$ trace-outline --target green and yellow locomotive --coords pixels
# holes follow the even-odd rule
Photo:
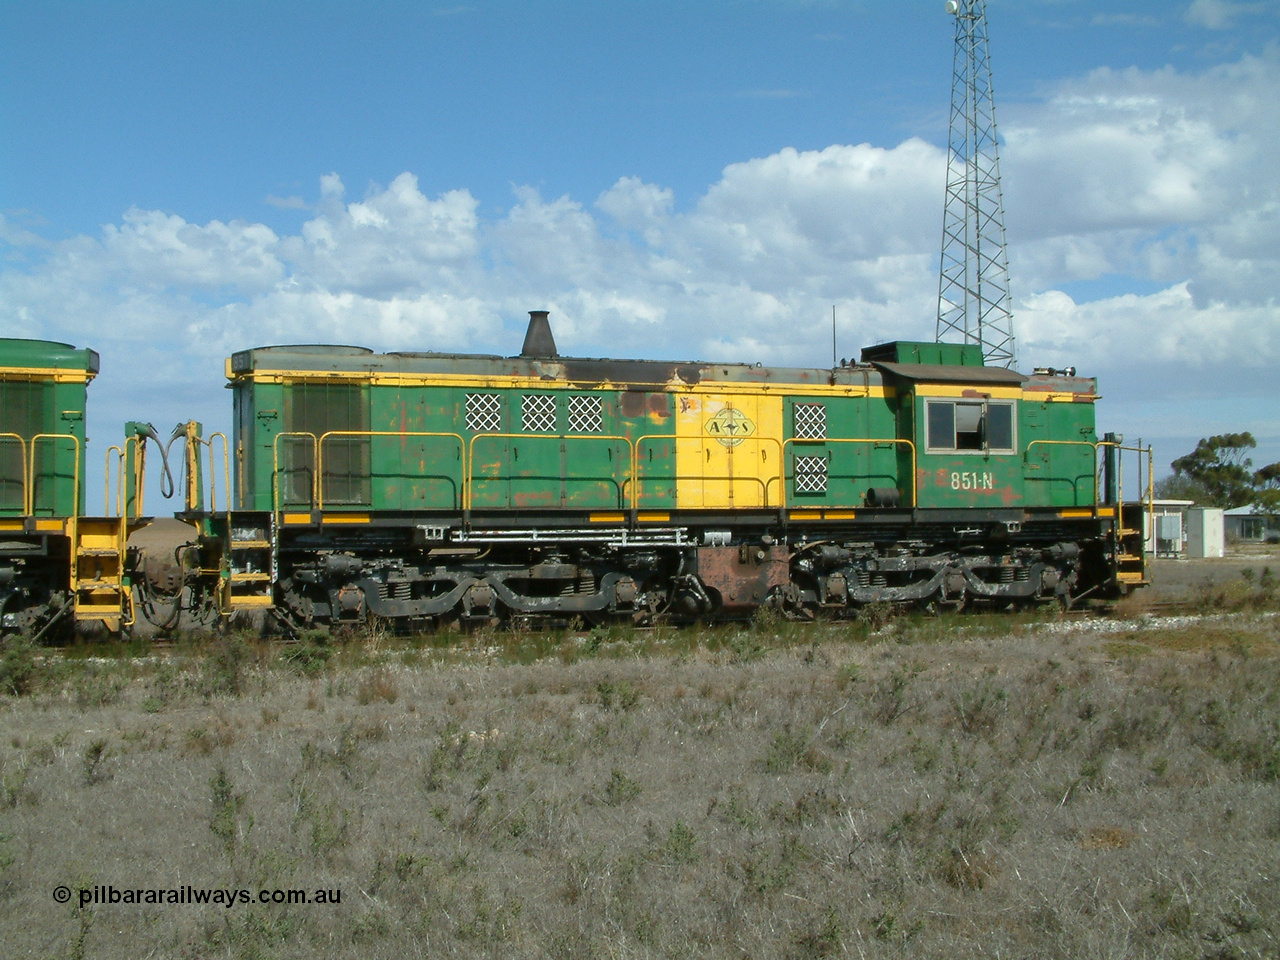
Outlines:
[[[126,546],[129,533],[146,521],[127,519],[123,502],[112,516],[86,516],[85,464],[86,454],[85,417],[88,384],[99,371],[99,356],[92,350],[44,340],[0,339],[0,633],[19,632],[39,638],[68,631],[72,625],[95,621],[114,631],[133,621],[132,590],[127,568]],[[130,469],[142,467],[135,458],[137,437],[126,444]],[[141,507],[134,495],[137,474],[130,473],[130,507]],[[124,476],[123,448],[115,447],[117,473]]]
[[[872,602],[1009,605],[1115,595],[1145,581],[1141,502],[1124,503],[1119,476],[1120,441],[1095,434],[1096,382],[1068,371],[1040,370],[1030,376],[986,366],[975,345],[896,342],[865,349],[859,361],[827,369],[560,358],[544,311],[535,311],[518,357],[386,352],[339,346],[266,347],[235,353],[225,370],[234,396],[234,434],[224,463],[193,455],[186,518],[201,531],[189,582],[223,613],[265,609],[290,628],[387,618],[405,625],[497,618],[704,618],[745,615],[767,603],[793,616],[846,615]],[[202,501],[209,470],[235,492],[223,509]],[[192,427],[193,450],[215,451]]]

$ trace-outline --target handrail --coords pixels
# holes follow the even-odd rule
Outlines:
[[[1154,454],[1153,449],[1150,445],[1142,446],[1140,441],[1137,445],[1127,445],[1122,442],[1102,440],[1097,443],[1097,447],[1113,447],[1118,453],[1129,452],[1138,454],[1139,485],[1142,479],[1142,453],[1147,454],[1147,478],[1145,502],[1140,495],[1138,502],[1145,505],[1148,518],[1154,513],[1154,480],[1153,476]],[[1123,456],[1116,456],[1116,524],[1118,529],[1125,530],[1123,518],[1124,508],[1123,485]],[[1146,538],[1145,524],[1142,532],[1144,551]]]
[[[682,437],[675,434],[646,434],[636,439],[632,445],[633,458],[632,463],[633,491],[632,510],[638,509],[642,497],[641,490],[644,478],[640,472],[639,448],[642,443],[649,440],[667,440],[675,444],[681,440],[702,443],[710,439],[703,435],[692,437]],[[761,508],[769,508],[769,487],[779,476],[773,476],[763,479],[759,476],[731,475],[708,477],[702,475],[695,477],[686,475],[685,479],[695,479],[712,480],[719,482],[746,482],[754,480],[762,487],[761,497],[762,501]],[[775,437],[752,436],[743,440],[758,442],[768,442],[779,448],[779,470],[783,470],[782,463],[784,443]],[[679,481],[683,476],[674,472],[670,477],[656,477],[648,478],[658,481]]]
[[[785,475],[785,451],[786,441],[782,441],[775,437],[754,436],[746,439],[758,442],[769,442],[778,448],[778,475],[769,477],[766,481],[756,477],[752,478],[731,476],[723,479],[727,479],[731,482],[738,480],[755,479],[761,483],[762,489],[762,508],[769,508],[769,487],[774,480],[778,480]],[[779,509],[783,509],[785,505],[785,483],[780,481],[780,498]]]
[[[1101,448],[1110,447],[1120,452],[1130,452],[1147,455],[1148,466],[1146,490],[1146,500],[1149,505],[1154,500],[1153,449],[1150,445],[1127,445],[1121,442],[1104,440],[1097,441],[1037,439],[1028,443],[1023,455],[1024,463],[1028,460],[1032,448],[1037,445],[1087,446],[1093,450],[1094,507],[1095,511],[1099,505],[1100,497],[1100,479],[1101,471],[1097,461],[1097,453]],[[1117,457],[1117,500],[1123,502],[1123,457]],[[1139,459],[1139,480],[1141,483],[1141,459]]]
[[[680,439],[675,433],[669,434],[653,434],[643,435],[631,442],[632,462],[631,467],[632,489],[632,504],[631,509],[633,513],[638,510],[642,496],[641,492],[642,480],[639,471],[639,453],[640,445],[647,440],[664,439],[674,444]],[[659,478],[672,480],[678,483],[679,476],[673,471],[672,478]]]
[[[1115,459],[1115,516],[1114,527],[1117,545],[1120,541],[1121,531],[1126,530],[1124,515],[1125,509],[1123,490],[1124,451],[1138,454],[1138,480],[1142,486],[1142,455],[1146,454],[1147,468],[1147,482],[1138,502],[1145,506],[1147,517],[1152,516],[1154,505],[1154,453],[1151,445],[1127,445],[1118,440],[1083,441],[1038,439],[1028,443],[1023,456],[1024,462],[1028,461],[1032,447],[1039,445],[1089,446],[1092,451],[1093,475],[1094,485],[1092,509],[1095,518],[1099,515],[1100,503],[1101,468],[1098,462],[1098,451],[1102,448],[1112,448],[1119,454]],[[1143,545],[1141,549],[1145,550],[1146,533],[1145,524],[1142,533]],[[1032,479],[1056,479],[1052,478],[1027,478]]]
[[[781,485],[782,492],[780,509],[786,509],[785,460],[785,451],[787,446],[793,443],[812,443],[816,445],[838,443],[889,444],[908,447],[911,455],[911,494],[910,507],[915,508],[918,502],[917,448],[914,442],[905,438],[804,438],[792,437],[783,442],[782,467],[783,475]]]
[[[144,514],[146,464],[146,436],[134,436],[126,437],[125,446],[126,461],[130,443],[135,451],[133,460],[134,466],[134,519],[141,518]],[[119,510],[122,515],[127,512],[127,497]]]
[[[324,441],[332,437],[362,438],[367,437],[442,437],[456,439],[459,443],[459,448],[463,455],[465,464],[466,453],[465,440],[461,435],[451,432],[421,431],[347,431],[328,431],[321,435],[316,443],[318,448],[316,473],[318,492],[316,499],[317,509],[323,509],[323,449]]]
[[[199,475],[200,448],[207,448],[209,469],[209,496],[208,513],[217,513],[216,498],[216,462],[214,454],[214,440],[221,440],[227,504],[226,511],[229,514],[232,507],[229,442],[225,434],[219,431],[211,434],[207,439],[188,432],[186,437],[188,444],[187,455],[187,473],[188,489],[184,494],[189,510],[191,503],[191,493],[190,486]]]
[[[71,440],[74,446],[73,501],[71,516],[76,517],[80,515],[80,492],[81,478],[80,474],[81,450],[79,438],[71,434],[42,433],[34,435],[30,438],[31,456],[27,474],[28,489],[27,493],[26,516],[34,515],[35,499],[34,484],[35,479],[36,443],[42,440]],[[56,495],[53,507],[56,515]]]
[[[418,437],[452,438],[459,443],[463,483],[462,510],[469,514],[474,504],[474,486],[478,479],[474,471],[476,442],[484,440],[594,440],[626,445],[628,452],[626,472],[620,479],[615,469],[613,479],[618,485],[622,508],[636,512],[643,498],[644,480],[678,481],[681,475],[645,477],[638,452],[644,442],[660,440],[675,444],[682,440],[704,441],[704,437],[683,437],[676,434],[647,434],[633,440],[625,435],[590,433],[560,433],[486,432],[473,434],[469,439],[458,433],[446,431],[372,431],[338,430],[317,435],[303,431],[288,431],[277,433],[273,439],[272,507],[277,516],[281,509],[279,440],[290,438],[311,440],[314,466],[309,504],[315,509],[324,509],[323,478],[324,443],[331,438]],[[905,438],[780,438],[756,436],[750,439],[758,443],[772,443],[779,451],[777,472],[765,478],[755,475],[728,475],[709,479],[728,482],[755,482],[762,487],[762,507],[769,508],[770,488],[776,481],[780,486],[778,510],[787,506],[785,453],[789,445],[799,443],[830,444],[886,444],[908,448],[911,457],[910,504],[914,507],[918,502],[918,452],[915,442]]]
[[[1093,507],[1096,513],[1099,501],[1100,479],[1097,463],[1097,448],[1108,443],[1104,441],[1086,441],[1042,439],[1029,441],[1023,453],[1024,464],[1028,463],[1032,447],[1038,445],[1089,446],[1093,452],[1093,469],[1092,473],[1093,485]],[[1028,478],[1024,476],[1024,480],[1050,480],[1056,478]],[[1071,481],[1073,488],[1079,477],[1072,479],[1064,477],[1060,479]]]
[[[312,442],[313,461],[318,464],[318,440],[314,433],[300,431],[282,431],[273,438],[273,461],[272,480],[273,514],[280,514],[279,487],[279,441],[283,438],[291,437],[296,438],[310,438]],[[313,471],[309,505],[314,506],[317,500],[316,481],[317,472]]]
[[[110,484],[111,476],[111,458],[113,451],[117,456],[117,495],[116,516],[123,512],[122,507],[125,451],[117,445],[112,445],[105,451],[104,489],[104,515],[111,516]]]
[[[136,450],[134,461],[134,489],[135,499],[133,519],[143,516],[143,505],[145,486],[145,437],[127,436],[123,446],[112,445],[105,451],[104,462],[104,516],[125,518],[126,510],[126,496],[125,469],[129,459],[128,454],[131,444]],[[113,452],[117,457],[116,466],[117,491],[115,512],[112,514],[110,491]]]
[[[28,469],[27,464],[27,450],[26,441],[20,434],[6,432],[0,434],[0,441],[9,440],[14,440],[18,441],[22,461],[20,481],[22,485],[21,495],[23,515],[30,515],[27,484]]]
[[[475,433],[469,441],[466,465],[464,491],[464,512],[469,514],[472,505],[474,456],[474,447],[476,440],[484,438],[497,439],[526,439],[597,440],[620,441],[628,446],[628,473],[618,485],[621,499],[621,491],[627,484],[631,486],[630,499],[633,508],[636,497],[636,485],[632,482],[634,474],[629,473],[635,461],[635,445],[627,436],[593,433],[581,434],[522,433]]]

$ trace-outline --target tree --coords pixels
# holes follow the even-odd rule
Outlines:
[[[1247,432],[1224,434],[1200,440],[1193,452],[1172,462],[1175,477],[1191,481],[1194,486],[1189,488],[1202,490],[1204,495],[1194,498],[1208,506],[1227,508],[1242,506],[1254,501],[1256,496],[1255,477],[1251,470],[1252,462],[1246,455],[1247,451],[1256,447],[1255,438]]]
[[[1280,513],[1280,461],[1262,467],[1254,473],[1253,478],[1255,493],[1255,503],[1260,510],[1269,513]]]
[[[1156,481],[1154,485],[1154,494],[1157,499],[1166,500],[1179,500],[1197,502],[1207,502],[1209,495],[1203,484],[1189,476],[1181,474],[1170,474]]]

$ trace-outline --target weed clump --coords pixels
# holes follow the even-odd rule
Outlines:
[[[296,644],[290,645],[280,656],[281,661],[301,675],[307,677],[315,677],[320,675],[330,662],[333,653],[329,633],[322,631],[312,630],[303,633]]]
[[[398,697],[398,688],[393,674],[388,670],[384,668],[375,670],[363,677],[357,687],[356,698],[361,705],[367,705],[379,700],[389,703],[394,703]]]
[[[34,691],[40,677],[40,671],[36,658],[34,646],[26,639],[16,636],[10,636],[3,639],[3,652],[0,656],[0,693],[12,696],[22,696]]]
[[[630,681],[625,679],[615,681],[607,679],[599,682],[596,686],[596,692],[600,700],[601,706],[608,711],[626,711],[632,709],[639,701],[641,694],[640,689]]]
[[[602,792],[604,802],[611,806],[619,806],[633,800],[641,794],[642,790],[640,783],[629,777],[622,771],[617,768],[613,768]]]
[[[239,696],[244,690],[246,675],[253,652],[243,635],[231,633],[218,638],[205,650],[201,666],[200,692],[206,697],[222,695]]]
[[[252,829],[253,818],[244,811],[245,796],[235,792],[233,784],[224,767],[220,766],[210,781],[211,806],[210,829],[219,840],[229,857],[233,854],[240,839]]]
[[[85,749],[82,755],[82,776],[85,784],[91,786],[111,778],[104,762],[108,757],[108,742],[104,739],[94,739]]]

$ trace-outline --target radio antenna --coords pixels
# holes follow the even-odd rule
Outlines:
[[[936,340],[979,344],[988,365],[1012,368],[1016,359],[1009,285],[1007,253],[984,0],[947,0],[944,9],[956,19],[949,149],[940,274]]]

